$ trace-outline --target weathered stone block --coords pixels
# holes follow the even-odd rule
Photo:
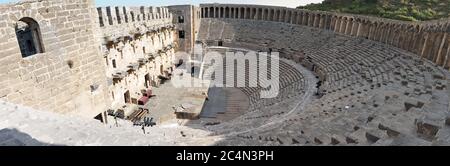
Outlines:
[[[380,123],[378,127],[380,130],[385,130],[387,135],[390,137],[396,137],[401,134],[400,133],[400,132],[394,130],[388,127],[383,125]]]
[[[421,137],[425,139],[430,141],[433,140],[441,127],[438,125],[431,122],[426,121],[422,119],[423,120],[418,119],[420,120],[416,120],[417,134]]]

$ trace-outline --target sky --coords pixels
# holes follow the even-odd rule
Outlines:
[[[313,3],[319,3],[324,0],[96,0],[96,5],[99,6],[163,6],[174,5],[189,4],[212,3],[223,3],[246,4],[255,4],[266,5],[293,7],[292,8],[302,5]],[[15,2],[19,0],[0,0],[0,3]]]

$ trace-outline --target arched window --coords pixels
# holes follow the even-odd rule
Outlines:
[[[114,58],[112,61],[113,68],[114,68],[118,67],[116,65],[116,60]]]
[[[18,42],[22,55],[22,57],[27,57],[35,54],[42,53],[44,52],[44,48],[42,44],[41,35],[39,25],[35,20],[31,18],[26,17],[21,19],[20,19],[16,25],[15,29]]]
[[[180,39],[184,39],[185,37],[185,31],[179,31],[179,37]]]
[[[182,16],[178,16],[178,23],[184,23],[184,17]]]

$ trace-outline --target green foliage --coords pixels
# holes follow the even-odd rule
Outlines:
[[[303,9],[340,12],[356,14],[369,15],[407,21],[421,21],[437,19],[450,17],[450,0],[382,0],[326,0],[320,4],[313,4],[297,7]]]

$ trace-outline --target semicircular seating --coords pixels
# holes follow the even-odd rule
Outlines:
[[[446,145],[450,144],[449,110],[450,82],[450,75],[448,71],[436,65],[409,52],[385,44],[364,39],[335,34],[334,32],[296,25],[265,21],[229,19],[207,19],[202,19],[200,31],[200,39],[210,44],[217,40],[223,40],[226,47],[246,48],[252,50],[265,50],[269,48],[280,52],[280,56],[290,59],[314,71],[323,83],[320,89],[321,94],[318,98],[313,100],[304,108],[296,108],[295,114],[289,114],[279,119],[280,115],[274,114],[266,114],[262,111],[246,114],[229,123],[210,128],[220,133],[231,133],[235,130],[242,131],[218,144],[225,144],[229,143],[247,145],[303,145],[307,144],[326,145],[344,145],[348,144],[369,145]],[[286,103],[293,103],[297,101],[279,100],[263,110],[278,110],[286,112],[291,107],[282,107]],[[254,126],[252,130],[239,130],[239,126]],[[291,70],[280,63],[280,73]],[[304,56],[302,62],[293,58],[299,56]],[[244,93],[251,95],[253,91],[244,89]],[[262,103],[262,100],[253,100],[254,103]],[[289,79],[292,75],[285,75]],[[263,125],[268,123],[272,125]]]

